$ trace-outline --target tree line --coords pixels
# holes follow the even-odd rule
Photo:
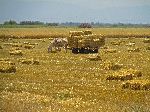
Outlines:
[[[85,23],[87,22],[83,23],[77,22],[71,22],[59,23],[49,22],[51,23],[46,23],[39,21],[22,21],[18,23],[17,22],[13,20],[8,20],[10,21],[6,21],[2,24],[5,25],[36,25],[51,26],[60,26],[64,27],[62,26],[67,27],[65,26],[72,27],[86,28],[99,27],[109,27],[107,28],[116,27],[150,27],[150,24],[139,24],[123,23],[114,23],[116,24],[110,23],[101,23],[97,22]]]

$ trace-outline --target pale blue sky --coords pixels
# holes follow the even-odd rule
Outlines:
[[[116,23],[120,22],[125,23],[150,23],[150,0],[0,0],[0,23],[4,22],[6,20],[10,20],[10,19],[18,21],[29,20],[33,21],[54,22],[65,22],[69,21],[74,22],[95,22],[112,23]]]

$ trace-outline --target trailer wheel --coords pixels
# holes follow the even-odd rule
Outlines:
[[[98,49],[96,49],[92,52],[94,53],[98,53]]]
[[[79,53],[84,53],[85,48],[84,50],[84,48],[80,48],[79,51]]]
[[[77,54],[78,54],[78,48],[72,48],[72,53]]]
[[[86,54],[90,53],[90,50],[88,49],[84,49],[84,53]]]

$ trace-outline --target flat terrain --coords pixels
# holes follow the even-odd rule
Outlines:
[[[0,38],[0,45],[3,49],[0,49],[0,59],[7,59],[15,63],[16,69],[16,73],[0,73],[0,112],[30,112],[28,111],[39,112],[93,112],[150,112],[150,90],[136,90],[122,89],[121,85],[124,81],[107,81],[105,77],[119,71],[115,70],[105,70],[103,64],[107,61],[122,64],[124,69],[130,69],[130,68],[142,71],[142,77],[137,79],[146,79],[150,80],[150,50],[146,50],[150,45],[150,43],[143,43],[144,38],[106,38],[106,46],[100,49],[98,54],[102,60],[96,61],[92,61],[87,58],[88,54],[73,54],[69,50],[66,54],[63,48],[61,52],[53,53],[48,53],[47,48],[50,42],[51,35],[68,35],[69,30],[77,30],[70,28],[66,29],[62,28],[58,29],[35,28],[31,29],[3,29],[3,27],[0,31],[0,35],[13,35],[23,37],[23,35],[39,36],[42,35],[43,37],[38,39],[31,39],[27,38],[19,39],[10,39]],[[110,35],[118,35],[122,34],[125,35],[130,34],[139,35],[143,35],[150,36],[150,29],[98,29],[93,29],[93,32],[97,34]],[[25,64],[20,62],[24,59],[30,59],[39,61],[39,65],[33,64]],[[23,55],[19,56],[10,55],[9,52],[14,49],[18,49],[22,50]],[[28,43],[32,44],[35,47],[32,49],[27,49],[23,47]],[[105,47],[110,49],[115,49],[117,52],[105,52]],[[12,47],[7,43],[20,44],[22,45],[18,47]],[[129,52],[128,49],[134,49],[139,47],[139,51],[135,52]],[[112,45],[111,42],[119,42],[123,42],[119,45]],[[132,46],[128,46],[129,43],[136,43]],[[44,38],[43,34],[48,36],[50,38]]]
[[[9,37],[14,38],[41,38],[58,37],[64,37],[69,36],[69,31],[74,30],[88,30],[90,29],[70,28],[54,28],[50,27],[48,28],[42,27],[40,28],[0,28],[0,38],[6,37],[9,38]],[[92,30],[94,34],[101,34],[106,37],[115,37],[119,38],[124,37],[150,37],[150,28],[93,28],[89,30]]]

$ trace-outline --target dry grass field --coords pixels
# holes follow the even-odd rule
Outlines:
[[[120,70],[125,69],[123,70],[133,69],[138,70],[142,73],[142,77],[133,77],[133,80],[137,79],[140,80],[150,80],[150,51],[148,48],[150,47],[150,43],[145,43],[142,41],[146,38],[138,38],[139,35],[145,37],[150,37],[150,29],[133,29],[135,28],[127,29],[119,29],[115,28],[113,29],[105,28],[107,29],[98,28],[92,29],[94,33],[98,34],[102,34],[113,38],[106,38],[106,44],[103,48],[99,49],[99,54],[98,54],[101,58],[101,60],[89,60],[88,57],[92,54],[73,54],[69,50],[66,54],[64,50],[60,51],[62,52],[50,53],[47,52],[47,48],[50,42],[50,38],[59,35],[69,36],[68,35],[69,30],[81,30],[74,28],[37,28],[27,29],[21,28],[17,29],[1,28],[0,31],[0,68],[0,111],[3,112],[73,112],[141,112],[150,112],[150,90],[137,90],[123,89],[121,84],[127,80],[106,80],[107,77],[116,73],[120,73]],[[16,70],[12,72],[9,68],[9,73],[5,73],[1,68],[7,63],[12,66],[15,66]],[[108,65],[111,63],[120,64],[122,68],[114,69]],[[126,35],[122,37],[133,36],[132,38],[115,38],[115,36]],[[11,54],[14,51],[19,51],[18,55],[17,53]],[[16,37],[14,38],[6,39],[6,37]],[[6,68],[10,66],[4,67]],[[19,37],[20,39],[16,38]]]

